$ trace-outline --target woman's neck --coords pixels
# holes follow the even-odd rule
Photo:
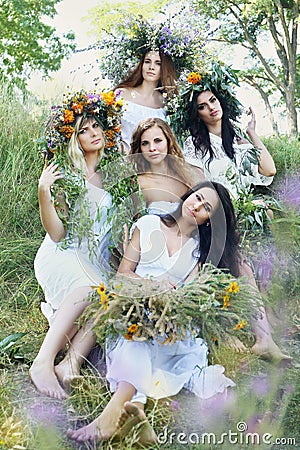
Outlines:
[[[150,165],[150,169],[146,172],[150,173],[164,175],[170,175],[170,170],[167,163],[164,161],[163,160],[160,164],[154,165],[155,164]]]
[[[85,154],[86,165],[87,169],[87,174],[86,172],[87,179],[95,174],[97,166],[99,162],[99,156],[98,152],[94,152],[96,153],[89,153]]]
[[[197,228],[198,227],[196,223],[195,224],[187,223],[187,222],[182,216],[177,219],[178,234],[182,235],[183,236],[191,237],[192,234]]]
[[[209,132],[221,138],[222,136],[222,125],[221,121],[214,125],[207,125],[207,128]]]

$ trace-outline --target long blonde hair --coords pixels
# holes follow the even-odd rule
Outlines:
[[[103,154],[104,149],[105,145],[105,138],[103,130],[101,125],[97,118],[92,116],[86,117],[82,116],[78,116],[74,128],[74,132],[71,137],[68,146],[68,154],[70,163],[75,170],[80,170],[85,174],[87,170],[87,167],[85,158],[84,151],[81,147],[78,140],[78,135],[81,128],[89,121],[96,120],[100,125],[103,137],[103,146],[99,150],[99,161]]]

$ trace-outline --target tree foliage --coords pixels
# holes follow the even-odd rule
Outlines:
[[[238,44],[247,49],[254,62],[249,77],[243,67],[239,68],[244,75],[244,80],[258,89],[261,93],[268,89],[275,90],[279,93],[286,108],[288,122],[289,134],[293,136],[297,135],[297,118],[296,103],[297,99],[296,76],[297,44],[299,13],[299,0],[192,0],[195,7],[199,12],[206,16],[208,20],[215,19],[221,24],[213,39],[230,44]],[[276,58],[270,58],[266,52],[264,54],[260,44],[263,39],[268,43],[268,51],[271,47],[275,50]]]
[[[45,18],[53,18],[56,14],[55,5],[62,0],[0,0],[0,27],[1,31],[0,48],[0,53],[2,61],[0,69],[0,75],[3,79],[13,83],[22,89],[26,88],[27,79],[33,70],[40,70],[45,77],[49,76],[49,72],[59,70],[62,59],[70,54],[74,49],[74,34],[69,32],[60,37],[55,34],[55,29],[49,25],[44,23]]]
[[[169,0],[157,0],[131,1],[125,2],[121,0],[108,0],[101,2],[101,5],[91,9],[89,13],[88,18],[92,24],[97,34],[100,38],[104,30],[109,31],[116,25],[114,24],[121,22],[128,16],[140,14],[146,18],[151,18],[167,4]]]

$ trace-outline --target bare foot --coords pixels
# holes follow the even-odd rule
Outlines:
[[[77,430],[68,429],[67,434],[68,437],[79,442],[84,442],[88,441],[95,442],[106,441],[110,439],[116,432],[118,428],[118,423],[121,412],[120,404],[116,404],[111,400],[104,409],[102,413],[94,421],[87,425]]]
[[[265,360],[276,364],[281,367],[287,367],[291,365],[292,359],[290,356],[284,354],[274,342],[273,340],[269,341],[257,341],[251,349],[251,352]]]
[[[248,350],[246,346],[236,337],[231,335],[226,335],[224,339],[223,340],[224,345],[229,348],[233,350],[238,353],[244,353],[248,352]]]
[[[29,376],[32,382],[35,386],[37,390],[41,393],[53,398],[61,400],[65,399],[69,396],[61,386],[55,374],[53,366],[51,364],[50,366],[36,360],[35,360],[29,370]]]
[[[139,424],[141,425],[138,431],[139,435],[139,439],[138,442],[142,445],[148,445],[157,444],[158,440],[156,435],[147,418],[144,411],[132,402],[124,402],[124,409],[118,422],[118,426],[120,427],[120,431],[118,434],[125,436],[134,426]]]
[[[80,369],[79,365],[68,360],[68,361],[63,360],[63,361],[56,366],[54,368],[55,373],[59,381],[62,385],[67,391],[70,391],[72,387],[77,384],[81,381],[83,381],[83,377],[80,374]]]

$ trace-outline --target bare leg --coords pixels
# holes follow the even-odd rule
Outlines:
[[[95,345],[96,339],[95,335],[91,331],[80,329],[76,334],[72,340],[69,349],[64,358],[54,369],[57,377],[60,382],[66,390],[70,389],[73,382],[80,379],[80,369],[83,362],[93,346]]]
[[[158,439],[144,412],[144,404],[136,402],[130,402],[125,402],[123,411],[119,420],[120,434],[127,434],[135,425],[141,424],[141,427],[139,429],[139,443],[145,446],[157,443]]]
[[[135,387],[129,383],[123,381],[118,384],[117,389],[99,417],[98,417],[88,425],[76,430],[69,429],[67,432],[68,437],[79,442],[91,441],[94,442],[105,441],[111,438],[118,430],[118,424],[123,408],[124,403],[130,400],[135,392]]]
[[[252,328],[255,336],[256,342],[251,350],[254,354],[272,362],[282,362],[283,365],[287,365],[291,363],[292,358],[287,355],[283,354],[279,348],[274,341],[272,337],[270,326],[267,317],[266,312],[264,307],[257,307],[258,317],[252,319]],[[242,275],[244,275],[248,277],[250,285],[254,288],[254,296],[256,290],[258,293],[258,290],[252,270],[250,266],[245,262],[240,267]]]
[[[293,359],[289,356],[284,354],[279,348],[273,340],[271,333],[270,326],[266,314],[264,307],[259,309],[260,317],[254,320],[252,324],[254,333],[255,334],[256,342],[251,349],[253,353],[271,362],[280,363],[283,365],[289,365]]]
[[[50,327],[41,346],[37,356],[32,365],[29,372],[31,379],[38,391],[51,397],[59,399],[66,398],[68,395],[59,383],[54,368],[54,361],[58,352],[66,346],[67,342],[71,341],[78,329],[76,325],[76,321],[82,313],[88,304],[86,298],[91,289],[90,287],[83,287],[75,290],[64,301],[56,313],[53,323]]]

